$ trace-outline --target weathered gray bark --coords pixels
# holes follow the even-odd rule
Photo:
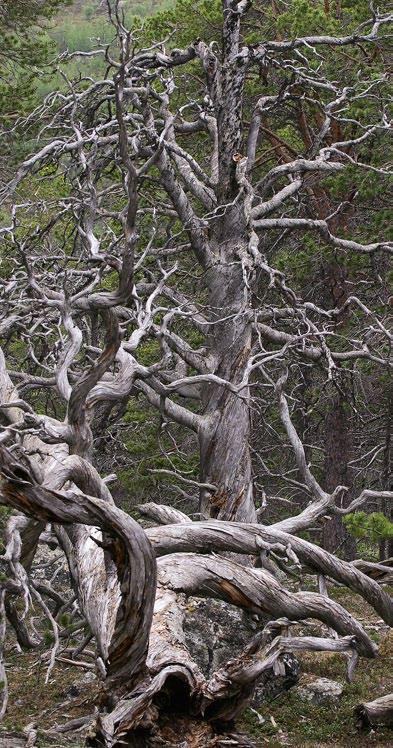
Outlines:
[[[70,180],[71,193],[56,203],[51,226],[39,228],[32,238],[20,218],[26,206],[13,205],[12,225],[0,229],[17,247],[24,233],[26,272],[11,272],[7,289],[19,313],[0,323],[9,335],[20,321],[33,332],[26,345],[36,372],[35,338],[59,338],[40,377],[23,370],[12,374],[25,387],[54,388],[66,415],[64,421],[35,413],[32,403],[21,400],[0,357],[0,405],[8,422],[1,435],[0,460],[0,500],[33,519],[28,523],[12,522],[6,560],[20,576],[10,587],[39,595],[28,574],[42,528],[50,521],[67,559],[80,610],[95,637],[98,667],[106,690],[106,712],[99,713],[91,744],[98,746],[186,744],[188,748],[248,743],[230,733],[232,720],[245,705],[257,677],[268,668],[279,669],[281,653],[304,648],[341,652],[351,657],[350,676],[358,654],[374,658],[377,649],[365,630],[346,610],[323,594],[287,591],[271,574],[216,554],[272,554],[281,570],[296,573],[303,567],[357,591],[392,625],[393,601],[373,577],[296,536],[327,514],[341,514],[334,502],[344,489],[333,481],[326,491],[317,481],[290,415],[296,387],[286,394],[292,360],[316,363],[332,377],[337,362],[364,359],[386,365],[387,328],[377,317],[371,350],[360,340],[331,351],[325,342],[336,313],[302,300],[263,253],[266,232],[312,231],[339,251],[373,254],[393,248],[382,239],[365,244],[335,235],[327,216],[320,220],[304,217],[302,183],[344,170],[349,158],[347,142],[326,142],[331,120],[365,94],[327,82],[298,50],[373,42],[388,18],[377,13],[352,36],[275,40],[247,46],[240,27],[249,0],[223,0],[222,48],[197,40],[184,50],[166,52],[164,44],[138,51],[137,40],[123,27],[119,2],[108,3],[120,59],[107,61],[114,77],[73,86],[43,132],[54,138],[24,162],[4,193],[9,196],[25,177],[47,163],[79,176]],[[193,524],[179,511],[150,505],[141,510],[166,526],[146,531],[115,506],[106,484],[92,465],[94,410],[98,402],[107,414],[115,404],[124,410],[130,397],[141,392],[158,411],[166,429],[172,420],[197,434],[200,447],[200,483],[173,471],[179,480],[201,488],[200,510],[211,520]],[[299,514],[267,527],[256,524],[250,454],[251,372],[277,405],[288,443],[310,504]],[[189,652],[183,630],[185,598],[190,595],[211,596],[273,620],[242,655],[206,681]],[[266,110],[300,99],[298,91],[325,113],[326,121],[305,154],[253,177],[258,139]],[[277,95],[260,97],[253,112],[246,157],[241,155],[246,127],[242,115],[244,82],[268,62],[284,81]],[[176,83],[171,69],[193,60],[203,67],[206,87],[191,108],[197,119],[187,120],[172,94]],[[189,298],[177,287],[168,264],[185,250],[193,250],[205,296]],[[311,618],[344,636],[335,640],[281,635],[293,623]],[[183,147],[183,135],[202,132],[211,138],[210,171]],[[355,134],[350,142],[358,146],[389,129],[384,117],[369,126],[351,121]],[[76,239],[71,263],[67,245],[58,247],[58,207],[70,218]],[[161,356],[148,367],[137,362],[137,347],[148,336],[158,343]],[[206,345],[197,351],[178,330],[192,321]],[[390,492],[364,491],[349,506],[358,508],[369,497],[391,499]],[[273,292],[260,310],[256,276],[269,280],[262,288]],[[287,55],[297,84],[287,83]],[[118,174],[108,189],[107,164]],[[152,206],[150,183],[157,187],[157,203]],[[46,250],[37,261],[40,239]],[[192,406],[178,402],[192,396]],[[106,340],[97,327],[102,320]]]
[[[356,659],[358,653],[373,658],[378,650],[359,623],[339,605],[324,595],[303,592],[290,594],[267,572],[250,569],[223,557],[188,554],[165,555],[158,563],[158,587],[153,616],[153,601],[156,593],[155,566],[152,548],[144,531],[126,514],[105,500],[76,492],[61,493],[38,485],[28,466],[16,461],[14,456],[4,448],[0,447],[2,501],[38,520],[64,525],[100,526],[106,539],[107,569],[112,565],[117,575],[118,593],[116,600],[105,592],[106,628],[95,632],[98,647],[106,674],[105,685],[111,711],[98,717],[95,737],[89,744],[100,745],[100,739],[107,748],[119,745],[123,737],[130,735],[131,745],[149,745],[151,731],[166,730],[164,714],[160,711],[158,693],[169,711],[179,709],[179,693],[186,714],[204,714],[203,739],[213,738],[218,721],[230,722],[251,696],[254,684],[259,674],[272,667],[283,652],[290,651],[291,639],[280,639],[266,654],[266,660],[257,658],[257,662],[230,664],[207,683],[190,656],[185,640],[182,623],[184,614],[181,595],[215,596],[253,612],[264,613],[275,618],[286,615],[281,625],[285,629],[290,620],[316,618],[346,637],[342,642],[295,640],[294,647],[331,649],[350,653]],[[244,529],[252,527],[258,538],[259,527],[236,523],[221,523],[213,520],[209,523],[191,523],[202,527],[206,526],[236,528],[244,535]],[[176,526],[165,525],[157,530],[170,531],[174,526],[189,536],[188,526],[181,515]],[[75,479],[84,463],[81,457],[71,456],[65,469],[70,470],[75,462]],[[86,560],[78,559],[78,572],[86,579]],[[83,608],[83,586],[77,592]],[[122,699],[122,690],[127,690],[127,696]],[[248,547],[243,540],[241,551]],[[364,576],[355,571],[355,578]],[[187,730],[191,729],[188,715]],[[187,745],[193,746],[191,737]]]
[[[210,382],[204,385],[202,391],[202,406],[206,422],[199,431],[200,451],[201,481],[215,485],[216,489],[213,493],[202,489],[200,508],[202,516],[228,520],[251,522],[256,521],[253,491],[250,445],[250,393],[248,385],[236,392]],[[240,261],[242,253],[246,252],[244,217],[240,208],[232,208],[226,215],[224,220],[219,220],[217,228],[218,236],[214,240],[214,266],[206,272],[212,323],[208,337],[208,345],[215,363],[214,373],[222,379],[237,385],[242,382],[246,374],[251,350],[251,320],[248,314],[248,300],[250,291],[246,286]]]
[[[196,554],[185,554],[177,553],[172,556],[166,556],[158,561],[158,577],[161,583],[176,591],[199,596],[218,597],[254,613],[264,613],[273,619],[283,616],[290,620],[302,620],[315,617],[344,636],[352,635],[356,638],[359,648],[363,655],[373,657],[378,651],[360,625],[339,605],[325,596],[307,592],[291,593],[280,585],[268,572],[250,569],[227,559]]]
[[[370,702],[366,702],[359,705],[355,708],[355,717],[358,728],[369,729],[375,727],[382,726],[393,727],[393,694],[388,694]]]
[[[107,589],[105,577],[101,579],[101,585],[94,590],[97,610],[100,610],[100,598],[103,597],[101,615],[105,619],[98,622],[97,618],[89,620],[96,636],[98,648],[109,683],[119,688],[124,682],[128,685],[139,680],[144,671],[155,592],[155,561],[150,544],[142,528],[125,513],[101,499],[71,492],[67,495],[52,491],[37,484],[28,469],[14,460],[12,456],[4,447],[0,447],[1,475],[0,489],[3,502],[28,515],[44,522],[60,523],[65,526],[74,524],[94,527],[98,525],[109,534],[104,540],[97,538],[96,545],[105,545],[99,549],[103,557],[100,565],[101,574],[109,563],[109,575],[112,579],[114,568],[116,572],[116,588],[111,583]],[[92,559],[98,564],[94,554],[86,552],[83,558],[77,558],[76,565],[79,578],[79,598],[82,610],[88,615],[92,608],[91,602],[86,607],[84,586],[90,587],[89,572]],[[91,600],[90,588],[87,593],[87,599]]]
[[[163,528],[153,528],[146,531],[157,556],[173,553],[195,551],[206,553],[213,551],[225,551],[258,555],[266,547],[274,548],[279,544],[283,553],[287,547],[310,569],[343,583],[363,596],[379,613],[389,626],[393,626],[393,600],[375,581],[364,574],[351,564],[341,560],[309,542],[286,533],[272,526],[252,525],[214,521],[174,525],[167,525]]]
[[[241,44],[240,24],[242,16],[249,6],[248,2],[237,3],[223,0],[222,59],[218,59],[209,48],[202,52],[208,87],[215,113],[217,125],[217,157],[218,169],[216,189],[218,201],[224,206],[218,217],[211,221],[209,229],[209,244],[212,257],[205,268],[205,281],[208,293],[210,327],[207,338],[209,351],[214,364],[213,373],[237,386],[244,378],[251,351],[250,287],[247,269],[244,264],[248,252],[249,232],[245,205],[246,195],[242,193],[236,171],[242,137],[242,120],[243,92],[248,56]],[[203,516],[252,522],[256,521],[251,468],[249,390],[247,385],[236,394],[210,382],[202,387],[202,405],[205,422],[199,433],[202,481],[217,486],[213,493],[202,489],[200,507]],[[231,204],[236,194],[237,204]]]

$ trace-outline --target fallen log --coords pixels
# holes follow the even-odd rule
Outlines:
[[[369,729],[373,727],[384,726],[393,728],[393,694],[388,694],[372,701],[360,704],[355,708],[354,713],[357,727],[360,729]]]

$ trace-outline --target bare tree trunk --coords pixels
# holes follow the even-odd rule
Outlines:
[[[347,422],[346,403],[343,395],[340,391],[331,403],[330,410],[326,418],[325,431],[325,483],[327,491],[333,491],[337,485],[343,485],[350,488],[352,481],[348,465],[350,458],[350,433]],[[323,545],[326,550],[332,553],[340,552],[347,561],[356,558],[356,543],[346,530],[341,517],[336,515],[323,526]],[[343,506],[348,505],[351,499],[349,490],[343,497]]]
[[[208,344],[215,366],[214,373],[234,385],[238,385],[243,379],[251,352],[251,319],[249,315],[250,291],[245,264],[248,252],[249,230],[246,206],[246,195],[238,179],[237,164],[241,159],[243,90],[245,80],[247,56],[241,54],[240,20],[248,4],[223,0],[222,59],[205,57],[205,68],[208,73],[208,85],[216,115],[217,131],[218,181],[216,187],[217,196],[223,207],[218,216],[210,222],[209,237],[213,261],[204,269],[210,313]],[[201,468],[202,481],[216,486],[213,494],[202,491],[200,506],[201,513],[215,518],[254,522],[256,518],[253,494],[250,442],[249,390],[247,385],[237,392],[210,383],[205,386],[202,395],[203,411],[207,419],[200,436]]]
[[[200,508],[202,515],[220,519],[256,522],[253,492],[250,446],[250,426],[249,389],[247,385],[236,393],[218,384],[210,382],[204,386],[202,397],[206,425],[200,433],[201,482],[215,485],[214,493],[202,488]],[[249,290],[246,285],[240,260],[242,252],[247,252],[244,237],[239,233],[245,220],[239,209],[233,208],[219,224],[218,230],[219,240],[216,244],[215,253],[217,264],[207,272],[207,282],[209,293],[209,305],[211,309],[211,324],[208,341],[215,365],[215,374],[237,386],[246,376],[251,348],[251,318],[247,311]]]

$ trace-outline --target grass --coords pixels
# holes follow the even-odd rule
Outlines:
[[[363,660],[359,665],[354,683],[345,685],[343,696],[337,705],[315,705],[301,699],[298,695],[296,689],[281,695],[269,704],[262,705],[257,709],[266,720],[261,726],[256,714],[248,709],[243,719],[242,727],[255,741],[258,746],[300,746],[316,748],[326,744],[339,747],[350,746],[392,746],[392,731],[380,729],[370,734],[362,734],[356,729],[353,718],[353,708],[361,702],[391,691],[393,687],[393,659],[391,655],[371,662]],[[342,657],[323,653],[316,655],[306,655],[301,658],[302,669],[310,675],[325,677],[345,683],[345,667]],[[308,680],[303,674],[302,679]]]
[[[53,737],[47,736],[46,731],[53,731],[56,723],[60,724],[74,718],[83,716],[94,711],[94,703],[97,693],[97,686],[96,682],[79,685],[85,673],[78,668],[57,663],[48,683],[45,683],[47,663],[40,663],[40,656],[46,647],[33,652],[7,653],[6,664],[9,694],[9,702],[7,712],[1,724],[0,737],[3,731],[22,733],[24,727],[32,722],[36,722],[39,730],[36,748],[53,745]],[[83,737],[79,734],[71,736],[61,736],[62,747],[77,748],[84,745]]]
[[[377,615],[363,599],[344,588],[333,587],[329,592],[331,596],[343,605],[365,625],[369,634],[379,644],[380,656],[374,660],[360,659],[356,670],[354,682],[348,685],[345,680],[346,668],[345,659],[339,655],[328,653],[309,654],[305,653],[299,656],[303,682],[315,677],[325,677],[345,684],[343,696],[336,706],[318,706],[302,700],[295,689],[282,694],[271,702],[258,705],[256,709],[265,721],[261,725],[257,714],[248,708],[241,721],[241,727],[254,741],[258,748],[265,746],[291,746],[305,748],[353,748],[380,748],[393,745],[393,734],[391,730],[381,728],[369,733],[359,733],[353,720],[353,710],[356,705],[393,691],[393,630],[386,631]]]

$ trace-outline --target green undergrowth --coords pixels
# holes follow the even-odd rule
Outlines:
[[[40,661],[40,655],[48,646],[47,642],[43,648],[35,651],[18,653],[14,651],[7,654],[6,664],[9,693],[9,702],[7,712],[0,726],[0,743],[2,734],[11,732],[21,734],[26,726],[34,721],[38,727],[38,735],[35,744],[36,748],[59,745],[59,741],[54,740],[54,735],[48,735],[48,731],[54,731],[56,723],[61,724],[71,719],[83,716],[94,711],[94,701],[96,697],[97,687],[95,683],[80,684],[84,674],[79,668],[67,666],[61,663],[57,663],[48,683],[44,683],[48,665]],[[80,734],[61,736],[61,747],[81,748],[84,742]]]
[[[305,653],[299,657],[303,682],[322,676],[345,684],[343,696],[336,705],[314,705],[299,697],[296,688],[280,695],[271,702],[258,705],[255,712],[248,708],[241,720],[240,726],[259,748],[267,745],[275,748],[281,746],[292,746],[300,748],[326,748],[331,745],[340,748],[380,748],[393,745],[393,730],[379,728],[370,732],[359,732],[355,725],[353,714],[354,706],[381,696],[393,691],[393,631],[386,632],[378,616],[362,598],[343,587],[331,587],[328,594],[346,608],[366,627],[369,635],[379,646],[379,655],[374,661],[360,658],[353,683],[346,683],[346,661],[341,655],[327,653]]]
[[[392,691],[393,685],[393,659],[392,654],[379,657],[373,662],[362,660],[358,666],[354,682],[345,686],[343,695],[337,705],[315,705],[300,698],[296,688],[282,694],[270,703],[261,704],[256,710],[264,721],[261,725],[259,715],[248,708],[240,723],[243,729],[255,742],[257,746],[307,746],[315,748],[327,745],[340,747],[359,746],[388,746],[393,744],[393,734],[391,730],[379,729],[370,733],[360,733],[356,727],[353,716],[354,707],[363,701],[367,701]],[[345,664],[341,656],[325,653],[300,657],[303,673],[302,678],[306,680],[310,677],[324,677],[341,682],[345,682]]]

